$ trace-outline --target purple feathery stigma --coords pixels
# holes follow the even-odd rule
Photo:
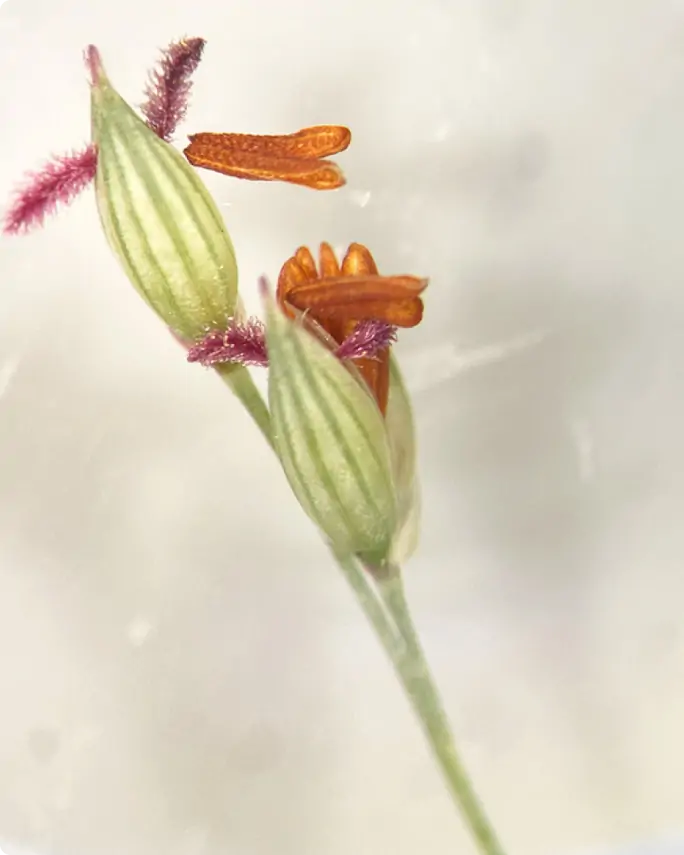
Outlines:
[[[4,216],[2,230],[7,235],[19,234],[43,225],[47,216],[54,214],[61,205],[69,204],[94,180],[97,167],[97,150],[90,144],[79,152],[54,157],[36,172],[28,173],[14,193],[13,200]],[[148,125],[159,137],[168,142],[186,113],[191,87],[191,76],[199,64],[206,41],[200,38],[188,38],[171,43],[162,54],[157,66],[150,75],[146,89],[146,100],[140,109]],[[98,50],[92,45],[85,50],[85,62],[93,85],[102,67]]]
[[[344,360],[375,356],[379,352],[392,345],[396,340],[396,328],[386,322],[370,319],[360,321],[352,332],[342,343],[338,348],[336,352],[337,357]]]
[[[231,321],[224,331],[212,330],[201,340],[188,348],[187,361],[207,366],[229,363],[237,363],[247,366],[268,367],[268,359],[264,324],[254,317],[244,322]],[[374,356],[391,345],[396,341],[396,328],[384,322],[375,320],[364,320],[359,323],[349,337],[336,349],[335,354],[339,359],[347,360]]]
[[[200,341],[188,349],[187,361],[208,366],[224,363],[238,363],[243,365],[264,367],[268,365],[264,326],[260,320],[252,318],[243,323],[231,321],[225,331],[211,331]]]
[[[94,179],[97,165],[97,152],[92,144],[79,152],[55,157],[44,165],[40,170],[27,174],[24,181],[15,191],[14,199],[4,217],[3,232],[8,235],[21,233],[42,225],[46,217],[54,213],[60,205],[69,204]]]
[[[146,100],[141,106],[141,112],[149,127],[162,139],[169,142],[179,124],[185,116],[192,84],[191,77],[200,62],[206,41],[200,38],[189,38],[174,42],[163,52],[155,69],[150,73],[145,92]]]

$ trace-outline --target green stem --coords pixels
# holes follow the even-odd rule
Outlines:
[[[393,662],[404,651],[405,645],[398,628],[389,613],[386,606],[378,596],[367,573],[361,566],[355,557],[347,553],[339,552],[331,545],[331,549],[336,559],[338,564],[354,593],[363,611],[376,633],[383,647]]]
[[[463,817],[482,855],[506,855],[476,793],[457,750],[443,705],[429,668],[406,602],[401,574],[398,568],[393,568],[381,578],[374,579],[352,556],[336,554],[337,561],[354,591],[361,606],[391,661],[407,696],[417,716],[445,778],[452,798]]]
[[[273,444],[270,414],[264,400],[256,386],[247,368],[235,363],[218,364],[215,369],[217,373],[231,389],[245,407],[253,420],[269,444],[273,449]]]
[[[446,714],[419,640],[406,600],[400,569],[392,566],[379,577],[362,567],[356,557],[333,550],[337,561],[365,614],[392,663],[404,690],[413,707],[446,780],[451,795],[470,830],[482,855],[506,855],[485,813],[457,751]],[[241,365],[228,364],[216,366],[216,371],[243,404],[271,447],[273,442],[269,411],[248,370]]]
[[[382,597],[399,628],[406,645],[405,655],[397,666],[405,690],[410,699],[448,784],[451,794],[483,855],[505,855],[504,850],[477,794],[457,750],[446,713],[419,639],[405,596],[401,571],[393,567],[391,572],[379,582],[378,587]]]

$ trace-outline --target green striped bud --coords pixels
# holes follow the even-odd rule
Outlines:
[[[388,559],[397,526],[397,509],[388,436],[380,410],[363,382],[343,365],[326,345],[305,329],[300,322],[289,320],[270,298],[267,303],[267,343],[269,355],[269,398],[275,447],[293,491],[303,508],[337,549],[358,555],[370,565],[380,566]]]
[[[113,89],[98,62],[93,72],[91,103],[93,140],[97,148],[96,199],[104,231],[111,246],[138,292],[173,331],[185,340],[197,340],[210,328],[221,328],[234,313],[237,296],[237,267],[233,248],[218,209],[200,179],[179,152],[155,135]]]

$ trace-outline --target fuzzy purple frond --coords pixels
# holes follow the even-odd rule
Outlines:
[[[42,225],[46,217],[54,213],[60,205],[69,204],[94,179],[97,165],[97,152],[92,144],[79,152],[55,157],[36,172],[28,173],[23,182],[14,192],[14,199],[4,217],[3,230],[5,234],[18,234]]]
[[[169,142],[179,124],[185,116],[192,84],[191,77],[200,62],[206,41],[201,38],[187,38],[172,43],[163,51],[156,68],[150,73],[145,92],[146,101],[141,105],[141,112],[149,127],[162,139]]]
[[[268,365],[264,325],[260,320],[252,318],[243,323],[231,321],[225,331],[211,331],[206,337],[189,348],[187,358],[189,362],[196,362],[206,366],[224,363],[239,363],[243,365],[264,367]]]
[[[396,328],[382,321],[374,320],[364,320],[359,322],[353,331],[342,343],[336,351],[336,355],[343,360],[374,356],[394,343],[397,337]]]

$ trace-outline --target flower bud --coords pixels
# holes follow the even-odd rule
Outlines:
[[[387,559],[396,529],[397,511],[388,437],[380,410],[360,377],[346,368],[326,345],[303,327],[300,321],[292,321],[269,299],[267,305],[267,343],[269,355],[269,397],[275,446],[292,489],[303,508],[337,549],[356,554],[370,565],[381,566]]]
[[[155,135],[111,86],[101,66],[97,52],[91,47],[90,64],[93,78],[91,96],[93,140],[97,148],[96,199],[104,231],[111,246],[136,289],[168,326],[182,339],[195,340],[205,334],[208,328],[221,328],[234,313],[237,296],[237,269],[233,247],[217,207],[194,170],[174,148]]]

